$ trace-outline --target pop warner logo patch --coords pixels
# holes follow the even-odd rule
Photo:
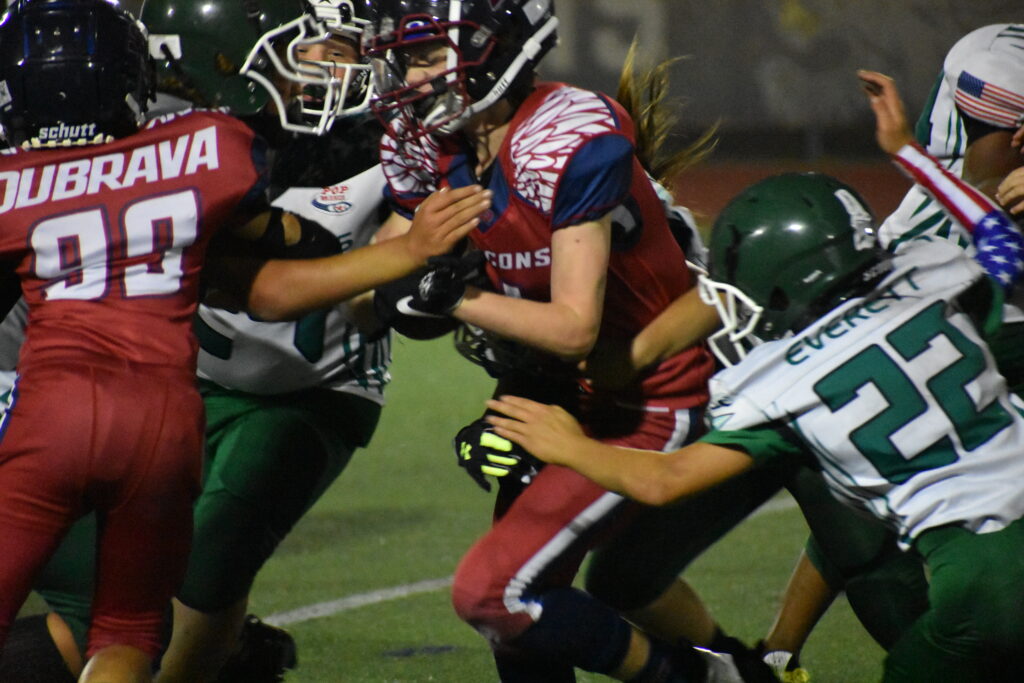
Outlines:
[[[312,201],[313,208],[328,214],[335,215],[347,212],[352,208],[352,203],[346,200],[350,188],[346,185],[334,185],[322,189],[319,193]]]

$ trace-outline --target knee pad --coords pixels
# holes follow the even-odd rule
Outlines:
[[[566,662],[584,670],[606,674],[618,667],[627,651],[631,636],[631,628],[615,611],[587,594],[572,588],[557,588],[544,593],[538,601],[542,608],[539,619],[511,644],[518,649],[556,661]]]

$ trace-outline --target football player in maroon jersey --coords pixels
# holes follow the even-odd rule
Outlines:
[[[118,6],[104,0],[24,0],[13,5],[0,23],[0,123],[10,147],[0,158],[0,209],[4,222],[0,255],[15,262],[30,311],[18,379],[2,424],[0,464],[0,643],[41,568],[72,521],[92,509],[99,515],[98,573],[84,680],[148,681],[166,605],[181,579],[191,531],[191,505],[198,488],[202,443],[202,404],[195,386],[196,344],[191,324],[199,294],[199,273],[214,231],[223,226],[266,228],[272,214],[264,213],[262,144],[247,126],[219,111],[198,111],[158,118],[140,128],[153,89],[145,29]],[[470,227],[481,202],[474,189],[433,199],[408,239],[330,258],[303,261],[271,261],[253,268],[251,258],[227,264],[229,272],[248,272],[247,304],[265,319],[294,315],[352,295],[421,266],[430,255],[446,252]],[[295,30],[323,33],[314,21],[298,12]]]

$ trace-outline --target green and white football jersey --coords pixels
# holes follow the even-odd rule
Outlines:
[[[941,205],[924,192],[918,185],[914,185],[909,190],[896,210],[885,219],[879,229],[879,238],[883,247],[894,251],[903,241],[924,236],[937,237],[951,242],[973,254],[974,247],[969,234],[946,214]],[[951,85],[944,72],[939,76],[925,109],[918,122],[916,130],[918,142],[949,171],[958,177],[962,176],[963,158],[967,143],[963,120],[956,108],[953,94],[955,82]]]
[[[742,448],[756,458],[812,452],[836,495],[894,525],[905,545],[925,529],[947,524],[961,525],[979,533],[1000,529],[1024,515],[1024,402],[1006,391],[1005,381],[995,370],[993,359],[967,316],[958,309],[956,298],[984,276],[980,266],[948,242],[915,242],[893,257],[893,270],[870,295],[844,303],[795,336],[758,345],[740,364],[722,371],[711,380],[712,400],[709,415],[714,430],[702,440]]]
[[[255,394],[278,394],[307,388],[320,387],[356,394],[383,404],[383,390],[389,379],[390,335],[372,341],[359,331],[346,303],[327,310],[311,313],[294,322],[263,322],[255,320],[247,314],[200,306],[196,326],[201,345],[198,361],[198,375],[225,387]],[[287,190],[273,201],[273,205],[314,221],[337,236],[343,251],[366,246],[379,226],[384,178],[380,166],[375,166],[351,178],[328,187],[295,187]]]
[[[1012,129],[1024,118],[1024,24],[995,24],[972,31],[959,40],[948,53],[928,101],[917,123],[915,132],[918,142],[953,174],[962,177],[964,155],[968,144],[967,131],[958,105],[971,116],[991,126]],[[879,226],[879,239],[883,247],[893,251],[903,242],[924,236],[949,241],[959,246],[972,256],[976,251],[969,234],[944,212],[940,204],[926,194],[917,184],[907,192],[899,207]],[[1024,321],[1024,315],[1019,308],[1008,306],[1004,311],[1005,321]]]

